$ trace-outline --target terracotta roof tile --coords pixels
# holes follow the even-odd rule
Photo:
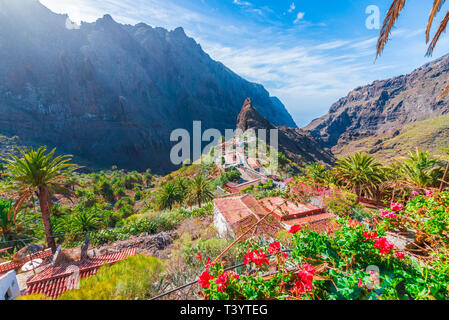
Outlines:
[[[20,269],[21,267],[32,259],[41,259],[45,260],[53,255],[51,249],[47,249],[31,256],[31,258],[27,257],[24,261],[20,262],[16,262],[10,261],[0,264],[0,275],[1,275],[10,271]]]
[[[47,268],[27,282],[27,289],[24,295],[37,294],[43,294],[53,299],[57,298],[63,293],[68,290],[67,285],[67,281],[74,272],[74,270],[68,268],[71,266],[75,266],[79,268],[80,274],[80,278],[91,276],[96,274],[99,268],[105,264],[111,264],[125,259],[131,256],[134,256],[136,252],[136,247],[119,252],[102,256],[89,258],[88,260],[62,264],[62,265],[53,267],[51,266]]]
[[[310,215],[322,213],[324,210],[320,208],[310,205],[298,204],[288,201],[281,197],[275,197],[271,198],[266,198],[259,201],[266,210],[270,212],[274,210],[274,214],[280,219],[283,220],[297,218]],[[280,206],[280,209],[277,208]]]

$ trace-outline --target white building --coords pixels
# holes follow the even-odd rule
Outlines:
[[[0,276],[0,300],[11,300],[16,298],[16,297],[20,296],[20,292],[19,287],[16,276],[16,272],[13,270],[9,272]]]

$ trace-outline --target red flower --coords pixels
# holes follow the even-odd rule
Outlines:
[[[402,260],[406,259],[405,258],[405,253],[401,252],[396,252],[395,256],[399,259]]]
[[[433,195],[435,193],[431,190],[427,190],[429,191],[426,191],[426,195],[429,197]]]
[[[301,227],[299,225],[295,225],[291,227],[289,231],[289,233],[294,234],[295,234],[301,230]]]
[[[226,289],[229,279],[229,277],[227,273],[225,272],[217,278],[216,283],[218,286],[217,288],[218,292],[224,292],[225,288]]]
[[[208,271],[204,271],[201,276],[200,276],[198,280],[198,284],[203,288],[205,289],[210,288],[210,279],[211,281],[214,277],[211,275],[210,275]]]
[[[361,278],[359,278],[358,287],[360,288],[364,287],[364,286],[363,282]]]
[[[201,252],[198,252],[197,256],[196,254],[196,259],[200,261],[202,260],[202,257]]]
[[[281,248],[280,242],[278,241],[276,241],[274,242],[269,245],[268,252],[273,255],[275,255],[280,252]]]
[[[312,265],[305,264],[302,268],[304,268],[297,274],[299,275],[299,279],[295,282],[294,288],[291,290],[292,294],[297,295],[295,296],[300,296],[304,294],[313,290],[312,279],[313,281],[313,276],[316,272]]]
[[[255,250],[255,251],[249,253],[245,255],[244,264],[247,265],[251,262],[252,262],[257,266],[262,267],[263,264],[269,265],[269,261],[266,257],[268,256],[262,251]]]
[[[394,245],[391,243],[385,238],[380,238],[375,241],[374,246],[377,249],[379,249],[379,251],[382,255],[387,254],[388,254],[394,249]]]
[[[230,271],[229,274],[236,279],[239,279],[239,274],[233,271]]]
[[[391,207],[390,205],[391,210],[398,212],[398,211],[402,211],[404,209],[404,205],[399,203],[391,203]]]
[[[365,242],[370,240],[372,239],[376,239],[378,235],[376,232],[370,233],[372,232],[364,232],[365,240],[364,240]]]

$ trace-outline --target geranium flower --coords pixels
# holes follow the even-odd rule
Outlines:
[[[364,286],[363,282],[361,278],[359,278],[358,287],[360,288],[364,287]]]
[[[294,234],[295,234],[301,230],[301,227],[299,225],[295,225],[291,227],[289,231],[289,233]]]
[[[236,278],[234,279],[239,279],[239,274],[233,271],[230,271],[229,274],[230,276]]]
[[[415,197],[419,195],[419,193],[418,192],[414,190],[414,192],[413,190],[411,194],[413,194],[411,195]]]
[[[379,250],[379,251],[382,255],[387,254],[388,254],[394,249],[394,245],[391,243],[385,238],[380,238],[376,240],[374,244],[374,247]]]
[[[280,252],[281,249],[281,245],[279,241],[275,241],[269,245],[268,252],[273,255],[275,255]]]
[[[378,235],[376,232],[364,232],[364,234],[363,234],[365,238],[365,242],[370,240],[372,239],[376,239]]]
[[[210,288],[210,279],[211,281],[214,277],[211,275],[210,275],[208,271],[204,271],[201,276],[200,276],[198,280],[198,284],[204,289],[206,289]]]
[[[398,259],[403,260],[405,259],[405,253],[401,252],[396,252],[396,254],[395,254]]]
[[[200,261],[202,260],[202,257],[201,252],[198,252],[196,256],[196,259]]]
[[[399,203],[391,203],[391,207],[390,205],[391,210],[398,212],[398,211],[402,211],[404,209],[404,205]]]
[[[266,258],[267,256],[263,251],[259,250],[255,250],[255,251],[249,253],[245,255],[244,264],[247,265],[251,262],[252,262],[257,266],[261,267],[265,264],[267,265],[269,264],[269,260]]]
[[[433,195],[435,193],[431,190],[427,190],[426,193],[427,196],[429,197]]]
[[[229,279],[229,277],[227,273],[225,272],[217,278],[216,283],[218,287],[217,286],[217,291],[220,292],[224,292],[225,288],[226,289]]]

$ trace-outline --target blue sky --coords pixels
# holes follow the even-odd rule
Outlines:
[[[319,1],[303,0],[157,0],[39,0],[46,6],[58,13],[68,13],[72,20],[92,22],[108,12],[117,22],[133,24],[144,22],[150,25],[164,27],[170,30],[182,25],[188,35],[194,38],[212,58],[222,62],[244,78],[264,85],[271,94],[279,97],[300,127],[326,113],[331,105],[354,88],[379,80],[407,73],[424,64],[449,52],[449,40],[447,36],[442,37],[432,58],[423,57],[426,51],[424,30],[433,1],[409,0],[395,28],[391,39],[383,55],[374,63],[376,42],[379,30],[366,28],[366,20],[370,15],[365,12],[369,6],[374,5],[380,9],[381,22],[392,0],[323,0]]]

